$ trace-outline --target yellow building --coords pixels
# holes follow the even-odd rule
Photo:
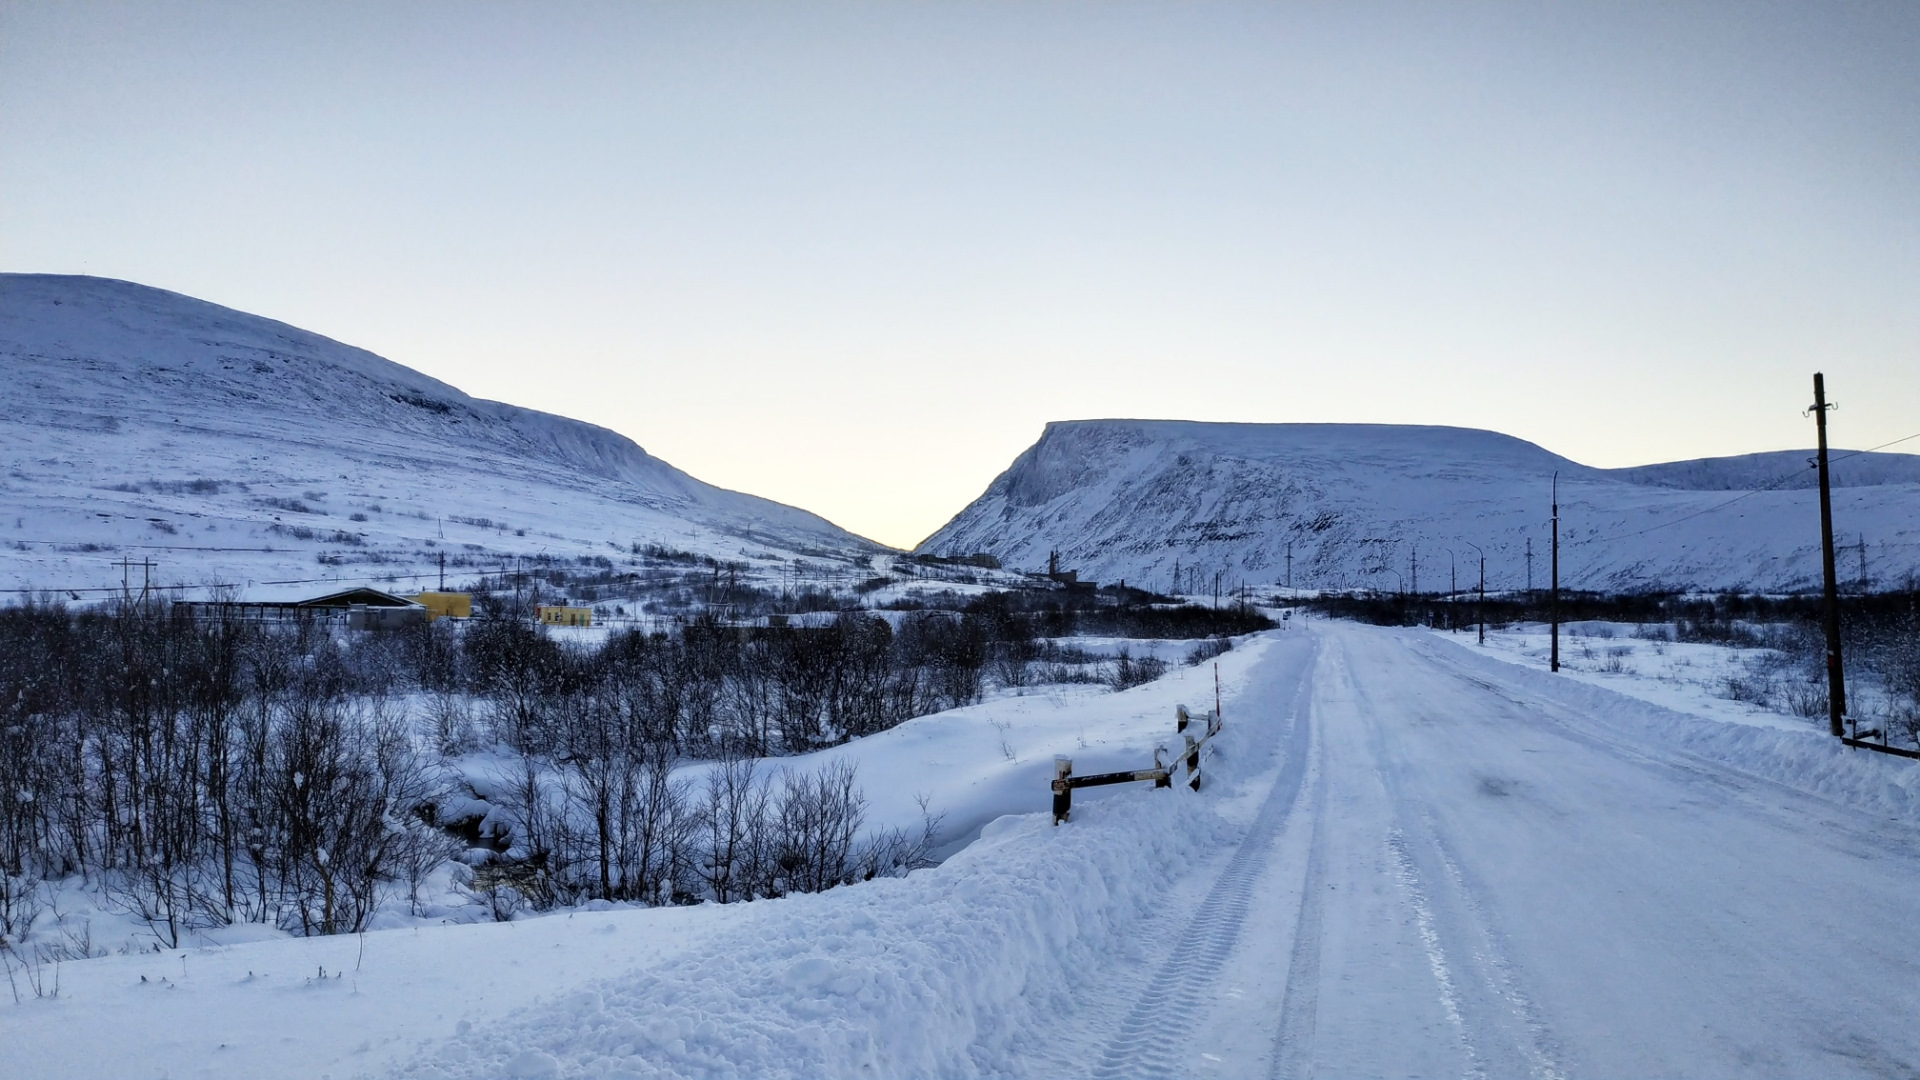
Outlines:
[[[466,593],[436,592],[425,592],[412,597],[413,601],[426,609],[428,621],[443,617],[462,618],[471,618],[471,596]]]
[[[536,610],[539,621],[543,624],[561,626],[590,626],[592,612],[590,608],[553,605],[538,605]]]

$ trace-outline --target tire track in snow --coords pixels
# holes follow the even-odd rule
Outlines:
[[[1443,1011],[1459,1036],[1469,1076],[1530,1075],[1545,1080],[1564,1080],[1552,1050],[1553,1039],[1532,999],[1522,991],[1498,930],[1428,814],[1419,814],[1417,826],[1408,824],[1408,800],[1389,752],[1373,698],[1362,684],[1349,678],[1357,698],[1367,704],[1362,714],[1373,719],[1369,734],[1374,761],[1393,808],[1394,826],[1387,841],[1393,871],[1414,915],[1416,929],[1438,986]],[[1442,873],[1422,872],[1423,865],[1430,871],[1438,862]],[[1441,675],[1454,676],[1461,673],[1443,669]],[[1419,659],[1433,659],[1415,649]]]
[[[1549,1048],[1551,1034],[1537,1005],[1519,988],[1504,939],[1478,899],[1478,890],[1469,884],[1465,873],[1453,856],[1449,847],[1429,819],[1427,829],[1430,841],[1471,920],[1485,936],[1486,948],[1476,955],[1485,969],[1484,973],[1495,992],[1505,999],[1513,1013],[1524,1026],[1529,1038],[1520,1048],[1530,1058],[1534,1075],[1546,1080],[1566,1080]]]
[[[1407,848],[1404,834],[1395,828],[1387,840],[1396,880],[1407,897],[1415,918],[1416,928],[1431,971],[1438,986],[1443,1013],[1455,1031],[1467,1060],[1465,1076],[1485,1078],[1487,1072],[1462,1010],[1460,995],[1437,926],[1432,907],[1418,870]]]
[[[1276,1080],[1311,1077],[1315,1034],[1317,1024],[1325,893],[1324,870],[1324,811],[1326,800],[1327,776],[1322,769],[1314,785],[1307,871],[1289,959],[1281,1016],[1270,1075]]]
[[[1272,849],[1303,788],[1309,746],[1312,675],[1315,665],[1310,659],[1296,694],[1281,770],[1250,827],[1198,910],[1186,924],[1171,954],[1155,972],[1109,1042],[1092,1075],[1101,1079],[1183,1075],[1193,1070],[1181,1062],[1189,1045],[1168,1035],[1167,1020],[1185,1021],[1210,1001],[1220,967],[1237,946],[1252,898],[1252,885],[1265,868]]]

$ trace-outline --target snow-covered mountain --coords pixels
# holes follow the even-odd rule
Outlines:
[[[882,548],[805,511],[699,482],[611,430],[475,397],[376,355],[284,324],[142,285],[89,277],[0,274],[0,367],[9,393],[1,421],[0,588],[79,588],[120,583],[120,558],[158,560],[156,581],[236,583],[327,578],[412,583],[445,557],[456,580],[517,555],[618,556],[640,543],[769,566],[798,557],[863,562]]]
[[[1476,543],[1486,552],[1489,590],[1525,587],[1531,540],[1533,584],[1548,583],[1550,478],[1558,470],[1562,523],[1561,584],[1576,588],[1801,590],[1819,582],[1817,499],[1804,452],[1784,452],[1606,470],[1584,466],[1523,440],[1488,431],[1430,426],[1202,423],[1174,421],[1094,420],[1054,423],[980,497],[919,547],[927,553],[989,552],[1011,567],[1044,569],[1050,549],[1085,577],[1165,588],[1209,590],[1218,571],[1226,584],[1286,585],[1302,588],[1411,587],[1440,592],[1449,587],[1450,557],[1462,589],[1477,582]],[[1857,583],[1863,556],[1870,584],[1891,584],[1920,569],[1920,456],[1866,453],[1835,463],[1834,522],[1842,544],[1841,577]]]

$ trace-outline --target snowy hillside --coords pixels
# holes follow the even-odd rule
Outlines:
[[[800,556],[862,563],[881,548],[805,511],[701,483],[608,429],[480,399],[377,356],[287,325],[134,283],[86,277],[0,274],[0,366],[10,393],[0,432],[6,474],[0,478],[0,588],[117,586],[121,557],[157,559],[157,582],[205,583],[332,578],[412,583],[445,557],[456,579],[519,555],[609,556],[646,544],[768,566]]]
[[[1780,489],[1817,489],[1817,474],[1806,466],[1814,451],[1783,451],[1681,461],[1611,470],[1607,474],[1633,483],[1693,490],[1742,491],[1771,486]],[[1830,484],[1836,487],[1853,487],[1920,484],[1920,454],[1866,453],[1842,457],[1838,451],[1830,463]]]
[[[1064,566],[1101,581],[1120,579],[1155,588],[1211,589],[1213,575],[1266,587],[1286,583],[1290,547],[1294,587],[1411,589],[1445,591],[1452,548],[1462,588],[1477,581],[1476,543],[1486,551],[1489,589],[1523,588],[1528,582],[1527,544],[1533,543],[1532,583],[1546,586],[1550,477],[1560,472],[1563,586],[1629,590],[1664,588],[1799,590],[1818,585],[1818,500],[1805,477],[1807,453],[1787,452],[1609,470],[1586,467],[1517,438],[1471,429],[1382,425],[1263,425],[1124,420],[1056,422],[978,499],[920,546],[925,552],[989,552],[1011,567],[1041,569],[1056,548]],[[1857,582],[1863,555],[1869,583],[1893,583],[1920,568],[1920,456],[1873,453],[1837,463],[1833,514],[1843,545],[1866,544],[1842,558],[1842,578]]]

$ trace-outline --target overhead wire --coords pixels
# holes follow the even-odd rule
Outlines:
[[[1639,536],[1673,526],[1729,507],[1755,495],[1778,489],[1793,479],[1805,475],[1802,470],[1796,469],[1779,476],[1764,486],[1746,491],[1723,502],[1663,523],[1638,530],[1582,540],[1568,546],[1586,547]],[[1829,457],[1829,464],[1881,450],[1888,447],[1920,438],[1920,431],[1911,435],[1886,442],[1864,450],[1850,451]]]

